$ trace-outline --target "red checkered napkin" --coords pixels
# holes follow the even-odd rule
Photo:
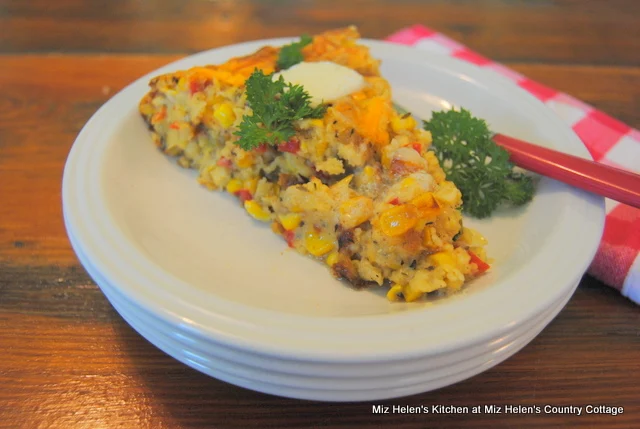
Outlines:
[[[417,25],[400,31],[390,36],[387,40],[464,60],[484,68],[490,69],[510,79],[542,101],[562,118],[580,137],[595,160],[604,164],[637,172],[640,167],[640,132],[576,99],[525,77],[472,51],[447,37],[423,26]],[[607,284],[619,290],[624,295],[635,302],[640,304],[640,210],[608,199],[605,204],[607,213],[604,234],[597,253],[588,271],[592,275]]]

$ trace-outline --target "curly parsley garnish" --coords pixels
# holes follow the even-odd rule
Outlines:
[[[286,142],[295,135],[294,121],[305,119],[312,119],[323,118],[327,106],[321,105],[313,108],[310,103],[311,98],[301,85],[293,85],[284,81],[282,75],[275,81],[272,75],[266,75],[260,70],[256,69],[246,81],[246,93],[247,101],[253,112],[251,116],[245,115],[240,123],[239,128],[234,134],[240,138],[235,143],[246,150],[251,150],[263,144],[275,145]]]
[[[465,108],[458,111],[452,110],[433,113],[432,119],[424,122],[424,128],[431,132],[433,141],[432,146],[448,179],[456,184],[463,196],[463,211],[474,217],[481,218],[487,217],[501,204],[505,202],[517,206],[523,205],[531,200],[535,190],[531,177],[514,171],[514,165],[510,163],[508,152],[493,142],[491,132],[485,120],[473,117]]]
[[[303,61],[304,57],[302,53],[303,48],[311,43],[312,43],[313,38],[307,35],[302,35],[299,41],[283,46],[280,50],[276,65],[279,70],[287,69]]]

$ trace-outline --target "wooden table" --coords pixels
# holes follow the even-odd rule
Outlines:
[[[539,414],[373,415],[371,403],[318,403],[272,397],[232,386],[200,374],[165,355],[132,330],[118,315],[79,264],[67,240],[62,222],[60,202],[61,177],[65,159],[78,131],[100,105],[135,78],[186,54],[245,40],[310,33],[354,23],[367,38],[382,38],[407,25],[423,23],[545,84],[567,92],[640,129],[640,3],[635,0],[580,1],[564,0],[390,0],[354,1],[257,0],[161,1],[1,0],[0,11],[0,427],[31,428],[327,427],[508,427],[579,426],[628,428],[640,424],[640,313],[637,306],[591,278],[585,277],[572,300],[552,324],[518,355],[479,376],[435,392],[383,402],[389,405],[441,405],[528,404],[573,405],[602,404],[625,407],[620,416]]]

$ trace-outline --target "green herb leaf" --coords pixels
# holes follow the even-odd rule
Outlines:
[[[303,48],[311,43],[312,43],[313,38],[307,35],[301,35],[300,41],[289,44],[282,47],[279,53],[279,56],[277,60],[276,65],[279,70],[287,69],[303,61],[304,57],[302,53]]]
[[[493,142],[491,132],[485,120],[473,117],[469,111],[462,109],[458,111],[452,110],[433,113],[432,120],[423,122],[425,129],[431,132],[433,141],[432,147],[448,179],[456,184],[463,196],[463,212],[475,217],[482,218],[487,217],[504,202],[517,206],[525,204],[531,200],[535,191],[531,177],[515,172],[513,164],[509,162],[508,152]]]
[[[294,121],[310,118],[322,118],[326,110],[326,106],[322,105],[313,108],[310,103],[311,96],[299,85],[293,85],[285,82],[282,76],[275,81],[272,75],[266,75],[260,70],[256,69],[246,81],[246,92],[247,102],[253,111],[252,115],[245,115],[237,130],[234,134],[240,138],[235,143],[246,150],[251,150],[264,143],[274,145],[286,142],[295,135]]]

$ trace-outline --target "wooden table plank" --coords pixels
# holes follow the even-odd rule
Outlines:
[[[496,415],[371,415],[371,403],[335,404],[277,398],[228,385],[192,370],[162,353],[137,334],[118,316],[82,269],[5,267],[0,282],[0,322],[3,349],[11,351],[0,368],[0,403],[11,407],[0,408],[0,423],[3,412],[23,416],[26,428],[47,424],[55,427],[113,427],[125,421],[125,427],[275,427],[350,427],[376,424],[410,428],[424,427],[425,421],[444,427],[485,427]],[[616,417],[597,415],[574,417],[556,414],[538,415],[532,420],[517,414],[499,416],[500,424],[522,427],[538,427],[544,424],[573,426],[577,423],[625,428],[638,421],[637,387],[628,363],[640,361],[640,314],[635,306],[614,291],[585,282],[558,318],[526,348],[502,364],[469,380],[437,391],[378,403],[413,406],[509,404],[532,405],[569,405],[604,404],[622,406],[626,412]]]
[[[487,56],[500,61],[542,61],[549,62],[621,65],[640,65],[640,31],[637,21],[640,14],[640,3],[634,0],[583,1],[567,0],[522,0],[518,1],[492,0],[419,1],[413,0],[298,1],[222,0],[213,1],[191,0],[180,2],[165,0],[150,2],[125,0],[107,4],[98,0],[68,0],[64,2],[5,0],[0,8],[0,52],[10,53],[31,52],[140,52],[170,53],[195,52],[242,41],[320,32],[332,28],[353,24],[357,25],[365,37],[383,38],[403,27],[418,23],[425,24],[448,35]]]

